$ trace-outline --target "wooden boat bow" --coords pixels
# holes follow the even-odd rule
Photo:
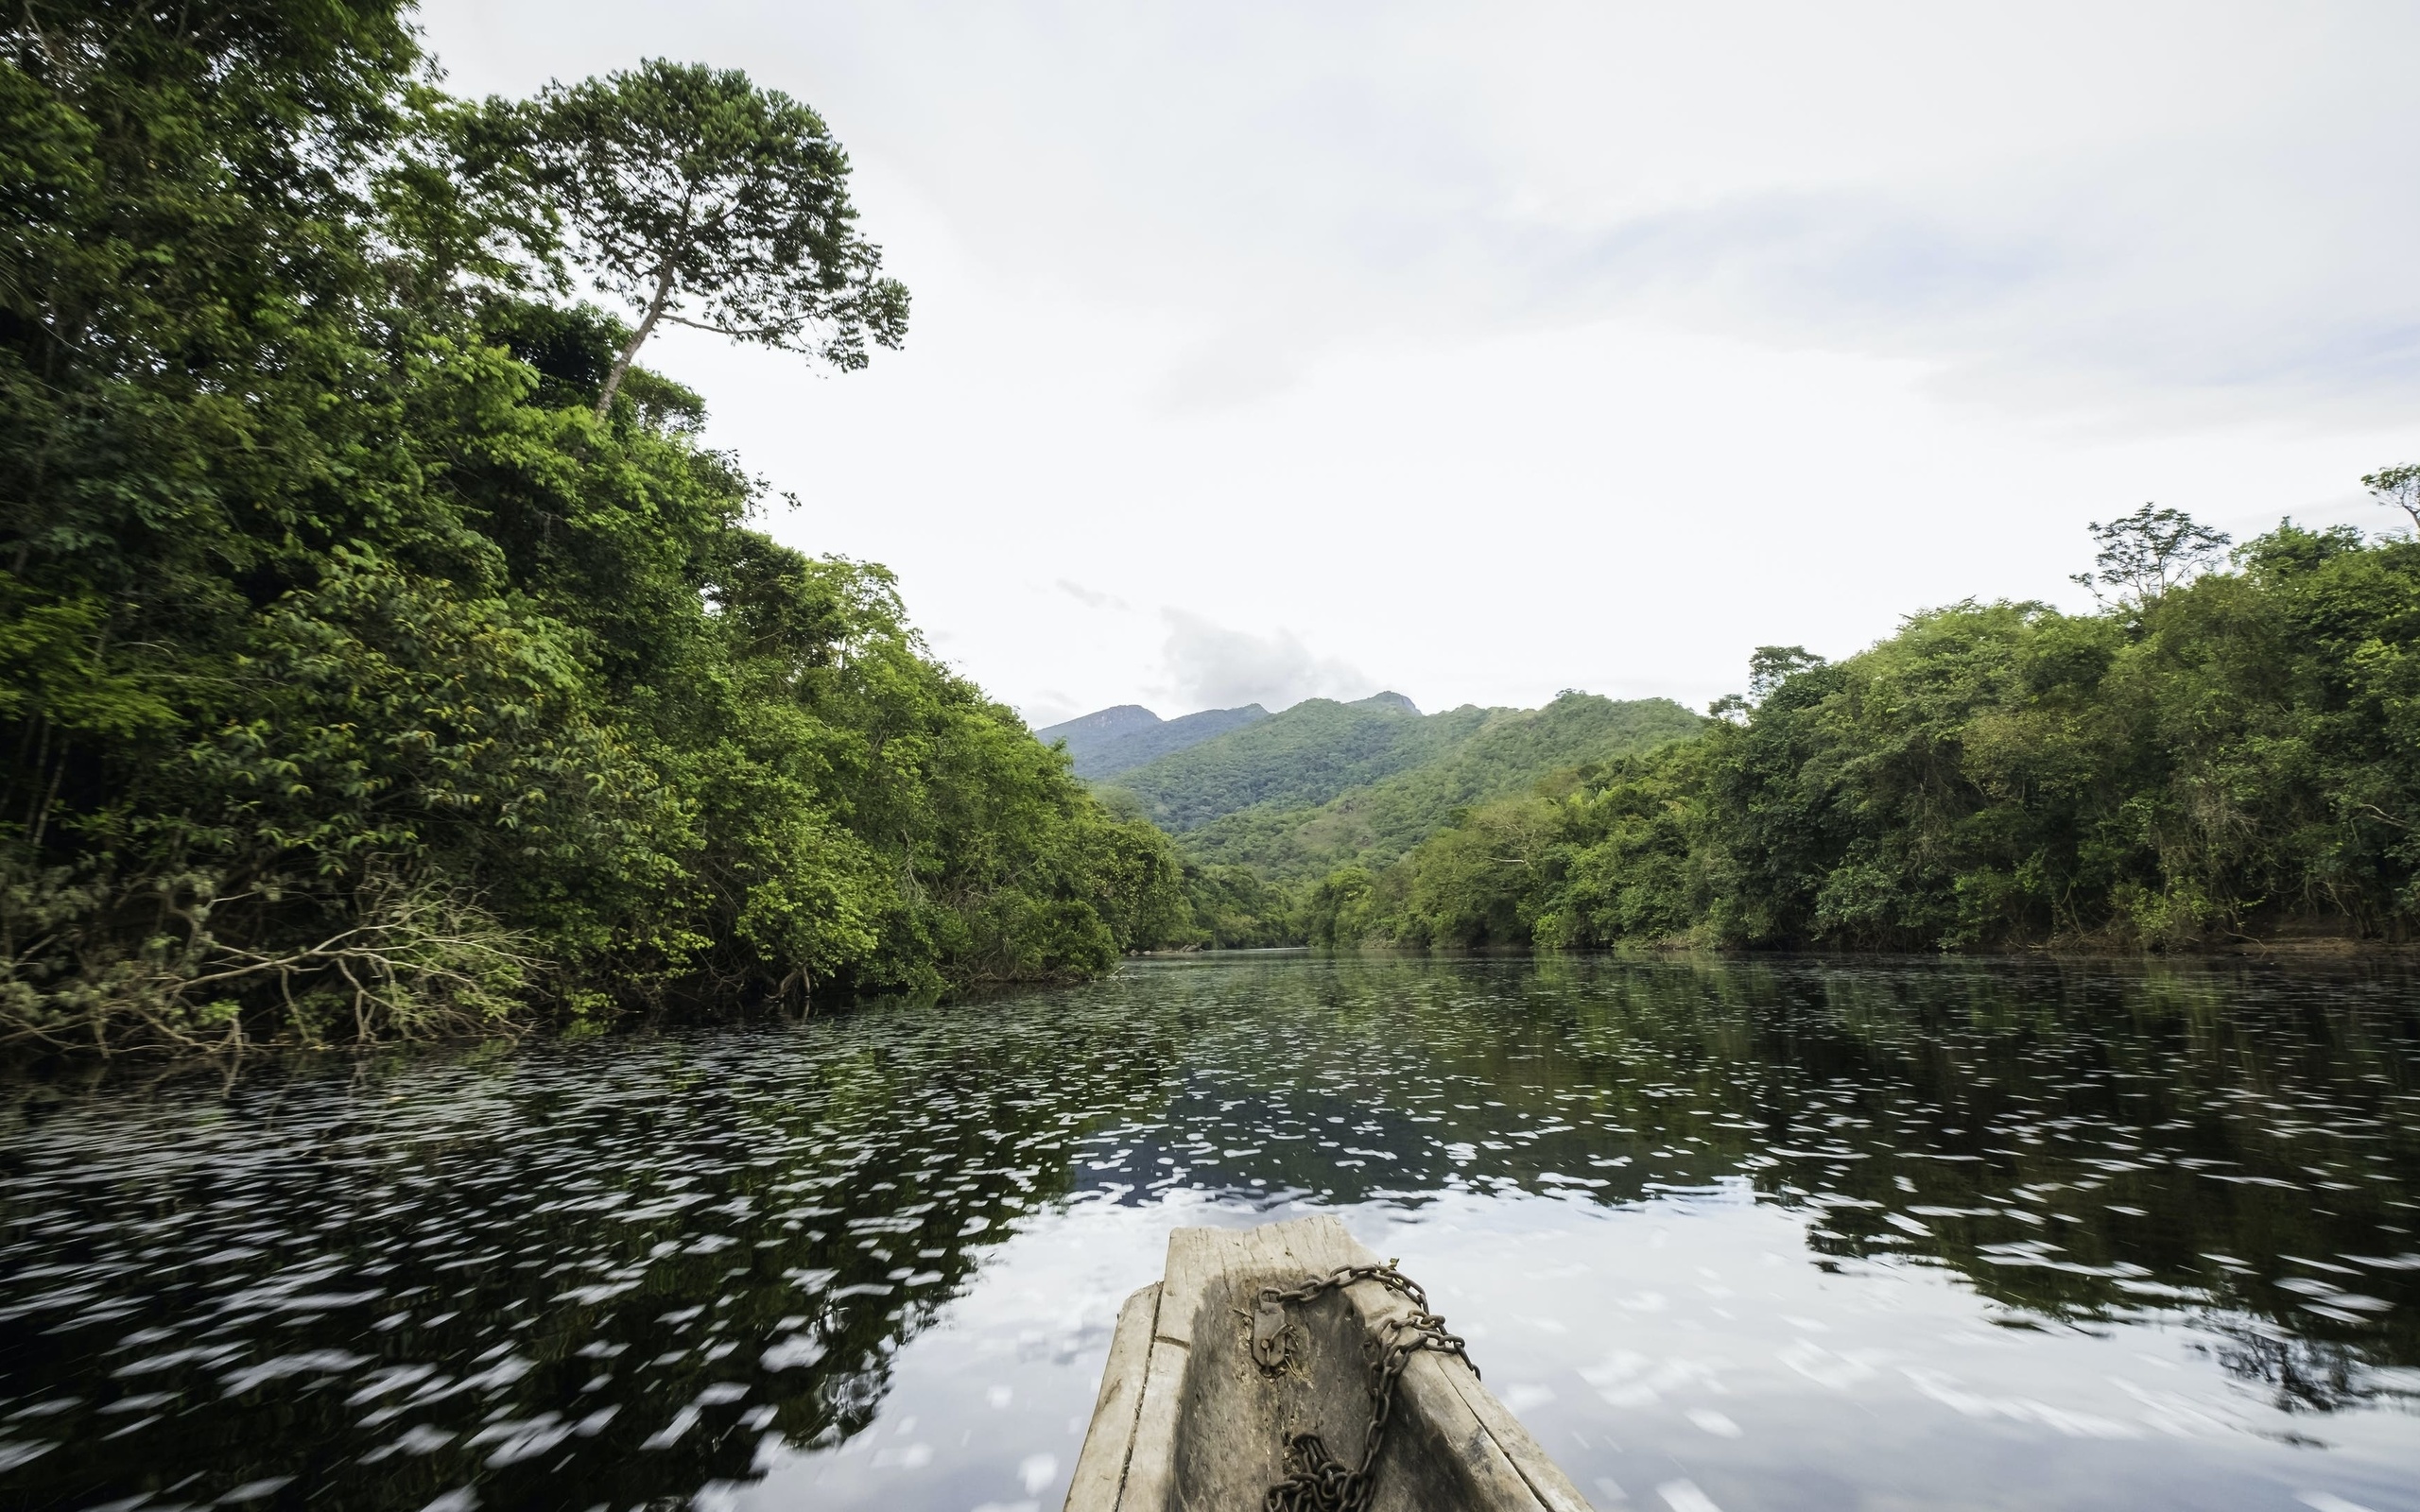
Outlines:
[[[1382,1339],[1419,1325],[1413,1299],[1371,1275],[1270,1313],[1264,1292],[1291,1291],[1347,1267],[1382,1265],[1330,1215],[1242,1229],[1187,1228],[1171,1232],[1164,1279],[1132,1294],[1122,1307],[1092,1420],[1066,1500],[1066,1512],[1252,1512],[1303,1465],[1288,1445],[1309,1434],[1356,1464],[1372,1417],[1371,1367]],[[1405,1357],[1386,1434],[1356,1503],[1373,1512],[1588,1512],[1588,1503],[1457,1351],[1419,1347]]]

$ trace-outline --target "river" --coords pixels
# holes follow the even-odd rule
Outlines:
[[[6,1086],[0,1130],[0,1503],[12,1507],[783,1508],[1046,1512],[1063,1496],[1121,1297],[1157,1276],[1167,1228],[1330,1211],[1426,1286],[1493,1386],[1603,1512],[1806,1512],[1854,1508],[2420,1509],[2420,980],[2407,967],[1974,961],[1417,959],[1250,954],[1132,964],[1096,985],[970,1005],[881,1006],[817,1021],[192,1070],[137,1066]]]

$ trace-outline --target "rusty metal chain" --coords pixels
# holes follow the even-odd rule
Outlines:
[[[1388,1319],[1378,1329],[1379,1352],[1371,1365],[1369,1382],[1372,1414],[1357,1465],[1348,1467],[1335,1457],[1318,1434],[1292,1435],[1287,1443],[1293,1472],[1268,1489],[1263,1512],[1365,1512],[1373,1494],[1374,1474],[1392,1415],[1398,1383],[1413,1354],[1425,1349],[1458,1355],[1470,1366],[1463,1340],[1446,1332],[1443,1319],[1429,1311],[1424,1289],[1399,1272],[1392,1263],[1348,1266],[1293,1288],[1265,1287],[1258,1292],[1253,1346],[1255,1359],[1266,1367],[1284,1361],[1285,1309],[1363,1280],[1375,1280],[1411,1303],[1411,1314]]]

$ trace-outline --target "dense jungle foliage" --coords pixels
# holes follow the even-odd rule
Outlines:
[[[1749,698],[1727,699],[1704,738],[1578,769],[1533,794],[1476,809],[1391,868],[1337,869],[1305,900],[1304,929],[1315,940],[1591,947],[1629,942],[1887,950],[1986,949],[2042,943],[2124,949],[2187,948],[2301,934],[2404,942],[2420,919],[2420,541],[2284,525],[2236,551],[2231,570],[2191,573],[2225,541],[2173,511],[2149,509],[2100,533],[2102,610],[2070,615],[2039,603],[1965,603],[1912,616],[1894,637],[1834,665],[1788,647],[1759,652]],[[2365,479],[2390,503],[2407,503],[2420,470],[2398,469]]]
[[[128,0],[43,0],[0,18],[0,732],[10,754],[0,830],[0,1042],[76,1047],[374,1038],[661,1008],[1085,975],[1187,926],[1177,864],[1163,835],[1102,809],[1011,713],[925,655],[881,568],[796,553],[749,526],[765,489],[700,438],[700,398],[631,363],[658,318],[700,324],[852,368],[904,331],[906,298],[853,228],[844,158],[810,111],[730,75],[656,63],[521,105],[445,97],[396,2],[237,0],[201,8]],[[660,170],[675,187],[710,148],[780,170],[739,187],[711,236],[613,188]],[[575,274],[631,301],[634,324],[569,300]]]

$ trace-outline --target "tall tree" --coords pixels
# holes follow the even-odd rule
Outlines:
[[[2146,504],[2135,513],[2108,523],[2092,523],[2089,527],[2099,546],[2095,573],[2079,575],[2072,579],[2097,593],[2104,586],[2118,589],[2121,598],[2144,604],[2216,562],[2232,539],[2226,534],[2199,524],[2186,511]]]
[[[2363,476],[2361,482],[2380,505],[2402,508],[2412,520],[2415,528],[2420,528],[2420,464],[2410,464],[2386,469]]]
[[[494,106],[523,129],[535,178],[555,197],[568,224],[570,254],[603,291],[628,303],[636,321],[606,378],[596,409],[602,419],[647,340],[664,321],[817,357],[847,371],[866,366],[870,343],[896,349],[905,335],[909,296],[900,282],[881,276],[881,251],[856,232],[855,209],[846,193],[849,161],[815,111],[779,92],[756,89],[744,73],[652,60],[634,70],[546,89],[531,106]]]

